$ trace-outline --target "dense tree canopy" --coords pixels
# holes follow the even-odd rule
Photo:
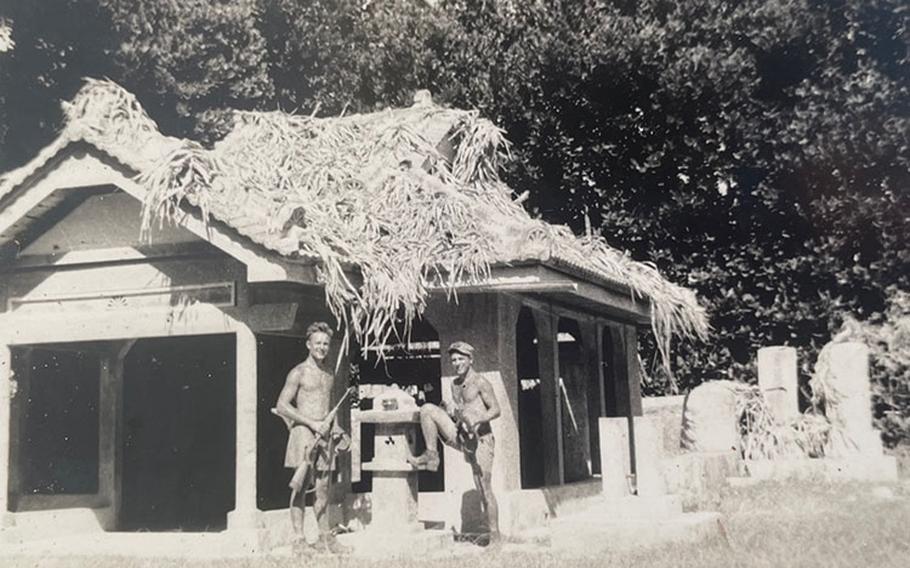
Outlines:
[[[715,335],[709,344],[680,346],[676,370],[682,387],[719,376],[748,376],[757,346],[784,343],[801,347],[805,373],[844,312],[872,320],[885,308],[888,286],[910,290],[910,190],[910,11],[901,0],[588,0],[520,1],[318,0],[171,1],[147,0],[22,0],[0,15],[12,22],[14,49],[0,53],[0,110],[9,129],[0,145],[0,167],[5,169],[26,159],[51,136],[59,121],[58,101],[71,95],[82,75],[108,76],[134,91],[167,133],[211,140],[219,135],[218,110],[226,107],[295,109],[326,115],[407,104],[416,88],[430,88],[436,99],[460,107],[476,107],[508,131],[515,157],[505,175],[517,191],[530,191],[530,206],[547,220],[601,231],[611,243],[658,265],[672,280],[695,287],[710,309]],[[666,386],[657,376],[653,388]]]

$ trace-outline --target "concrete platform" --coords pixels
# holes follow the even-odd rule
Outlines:
[[[358,558],[385,559],[402,558],[435,558],[457,556],[474,553],[483,549],[469,543],[460,543],[455,541],[453,532],[444,530],[423,530],[410,533],[391,532],[367,529],[362,531],[338,535],[338,542],[352,549],[351,556]]]
[[[683,513],[671,518],[660,519],[650,518],[630,518],[618,519],[606,513],[600,515],[584,514],[556,520],[549,526],[550,548],[560,554],[590,557],[599,553],[618,550],[625,550],[684,542],[698,542],[714,538],[723,538],[724,532],[721,514],[712,512]]]
[[[257,536],[251,530],[249,535],[233,533],[158,533],[147,532],[125,533],[100,533],[65,536],[42,540],[32,540],[16,543],[7,543],[0,547],[0,566],[4,556],[23,556],[40,558],[81,557],[115,557],[178,559],[205,559],[259,557],[266,555],[257,551]]]

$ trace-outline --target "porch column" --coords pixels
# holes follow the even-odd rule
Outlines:
[[[236,442],[235,507],[228,517],[228,529],[250,529],[259,527],[259,512],[257,508],[257,446],[257,347],[255,335],[246,325],[240,325],[236,332]]]
[[[538,350],[541,397],[541,414],[544,438],[542,442],[545,464],[544,469],[545,485],[551,486],[564,484],[564,462],[562,432],[561,402],[558,384],[559,378],[559,368],[557,334],[557,319],[553,314],[535,311],[535,319],[538,335]]]
[[[12,362],[10,345],[0,344],[0,529],[8,524],[8,499],[10,476],[10,413],[12,381]]]

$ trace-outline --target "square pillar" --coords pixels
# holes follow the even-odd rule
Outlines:
[[[118,373],[118,363],[117,354],[101,356],[99,399],[99,480],[98,495],[103,501],[106,512],[100,520],[106,531],[116,529],[119,504],[119,491],[117,479],[121,469],[118,465],[118,459],[122,454],[117,444],[122,400],[122,372]],[[122,360],[119,361],[119,368],[122,369]]]
[[[542,442],[544,460],[544,479],[546,487],[564,484],[564,457],[563,453],[561,403],[558,385],[559,369],[556,318],[551,314],[535,310],[534,314],[537,327],[541,398],[541,414],[544,438]]]
[[[11,391],[14,387],[13,383],[12,360],[10,347],[3,343],[0,347],[0,529],[7,525],[9,505],[8,500],[10,477],[10,415]]]
[[[761,390],[775,419],[782,423],[788,423],[799,417],[798,392],[797,354],[795,347],[773,346],[759,349],[757,358],[758,372],[758,383]]]
[[[248,327],[241,325],[236,331],[236,440],[235,483],[235,509],[228,514],[228,529],[251,529],[258,528],[261,522],[256,500],[257,476],[257,345],[255,335]]]

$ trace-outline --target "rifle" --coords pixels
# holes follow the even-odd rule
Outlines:
[[[305,458],[304,463],[300,464],[295,471],[289,484],[291,491],[289,503],[289,512],[291,516],[292,529],[297,530],[293,513],[293,505],[299,492],[304,491],[304,483],[309,472],[314,466],[319,450],[325,447],[328,451],[327,459],[333,459],[332,453],[334,449],[334,437],[331,428],[327,435],[327,441],[317,435],[317,437]],[[352,387],[346,389],[335,405],[326,416],[323,421],[334,423],[337,414],[345,400],[354,392],[356,387]],[[282,419],[290,431],[295,425],[295,421],[290,417],[281,413],[280,409],[272,408],[271,412]]]

